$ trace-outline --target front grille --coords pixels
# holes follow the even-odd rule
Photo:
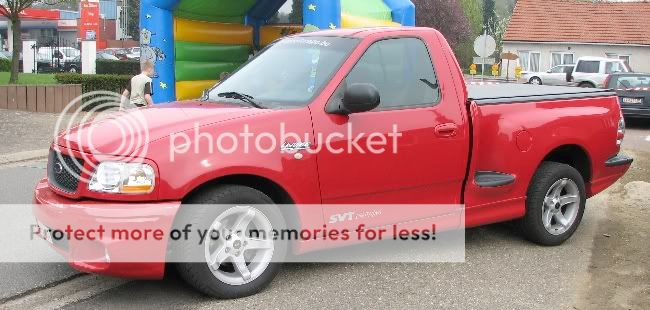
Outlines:
[[[83,166],[83,160],[59,153],[52,150],[49,155],[47,173],[50,184],[63,191],[71,193],[75,192],[77,189],[79,181],[79,177],[81,174],[81,170]]]

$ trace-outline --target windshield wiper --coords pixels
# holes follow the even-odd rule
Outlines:
[[[263,106],[256,102],[252,96],[245,94],[237,92],[223,92],[216,95],[219,97],[239,100],[247,103],[256,108],[261,109],[265,109],[267,108]]]

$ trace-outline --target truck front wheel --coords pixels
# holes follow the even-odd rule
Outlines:
[[[520,229],[526,238],[541,245],[552,246],[560,245],[572,236],[581,222],[586,202],[586,198],[584,181],[580,173],[574,168],[568,165],[555,162],[543,162],[534,176],[528,190],[526,204],[526,214],[519,222]]]
[[[181,230],[190,224],[192,228],[190,240],[173,241],[173,256],[181,277],[189,284],[198,290],[208,295],[225,299],[244,297],[257,293],[266,287],[279,272],[282,258],[286,252],[286,243],[275,240],[272,231],[284,227],[284,220],[282,214],[267,195],[253,188],[237,185],[222,185],[204,190],[188,200],[181,210],[175,221],[175,229]],[[210,231],[201,238],[197,232]]]

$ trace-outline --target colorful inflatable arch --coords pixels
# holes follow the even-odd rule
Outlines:
[[[297,32],[325,29],[348,28],[375,26],[413,26],[415,22],[415,8],[410,0],[303,0],[303,25],[270,25],[266,23],[288,0],[142,0],[140,16],[141,42],[141,62],[150,61],[154,63],[156,71],[154,78],[154,99],[156,103],[198,98],[203,90],[215,84],[222,73],[233,71],[246,61],[254,50],[262,48],[280,37]]]

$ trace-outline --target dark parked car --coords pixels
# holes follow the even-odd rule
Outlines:
[[[65,72],[76,73],[81,71],[81,63],[80,56],[76,57],[70,61],[66,62],[64,66],[64,70]],[[96,55],[96,60],[115,60],[115,61],[119,60],[118,58],[110,54],[102,52],[98,52]]]
[[[60,63],[52,62],[41,59],[37,59],[37,67],[39,73],[52,73],[61,72],[61,68]],[[6,51],[0,51],[0,59],[6,59],[11,61],[12,57],[12,52]],[[22,72],[23,70],[22,53],[19,59],[19,72]]]
[[[641,117],[650,118],[650,74],[646,73],[619,73],[610,75],[606,82],[606,87],[615,90],[620,99],[619,99],[624,116],[629,117]]]
[[[80,56],[78,56],[69,61],[64,64],[64,70],[65,72],[76,73],[81,72],[81,63]]]

